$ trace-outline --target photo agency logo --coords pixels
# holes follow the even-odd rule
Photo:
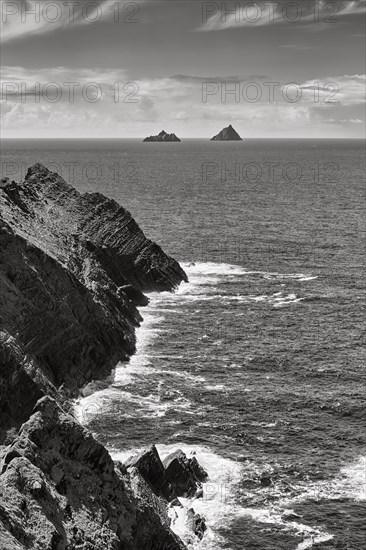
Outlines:
[[[292,184],[330,184],[339,182],[339,174],[340,166],[335,162],[303,164],[295,162],[279,163],[281,162],[236,162],[232,163],[222,162],[203,162],[201,165],[201,178],[202,184],[218,183],[253,184],[279,184],[283,183]]]
[[[246,103],[253,104],[261,102],[271,104],[283,102],[293,104],[308,103],[334,105],[339,103],[339,99],[338,94],[341,90],[337,82],[329,82],[321,83],[316,81],[307,83],[301,83],[293,82],[283,83],[275,81],[238,81],[232,80],[224,81],[210,80],[202,83],[202,103],[209,103],[213,100],[225,104],[235,104]]]
[[[6,79],[1,82],[1,102],[5,103],[15,101],[22,103],[33,103],[38,104],[42,103],[51,104],[62,102],[73,104],[80,100],[90,104],[99,103],[108,97],[115,103],[130,103],[134,104],[139,103],[139,85],[135,82],[115,82],[112,84],[105,82],[92,82],[68,81],[58,82],[54,81],[50,82],[35,82],[14,80]]]
[[[53,162],[47,163],[46,168],[52,173],[59,176],[72,185],[80,183],[87,184],[97,184],[101,182],[112,182],[122,184],[124,183],[133,184],[139,183],[139,168],[137,163],[133,161],[121,162],[117,161],[109,164],[94,161],[84,162],[70,160],[61,163]],[[6,161],[2,161],[0,171],[2,184],[12,181],[23,181],[28,171],[29,165],[24,162]]]
[[[81,1],[73,0],[59,0],[53,1],[41,0],[5,0],[1,2],[1,20],[4,26],[5,33],[15,24],[33,25],[35,31],[40,30],[43,25],[52,25],[56,26],[59,24],[65,25],[95,23],[104,20],[108,20],[109,22],[130,24],[139,22],[139,17],[140,7],[138,2],[119,0],[92,1],[86,0]]]
[[[212,30],[224,28],[267,25],[280,22],[289,24],[308,23],[315,23],[332,24],[340,22],[337,15],[342,13],[346,8],[344,0],[336,1],[317,0],[295,1],[282,1],[260,0],[255,2],[245,1],[209,2],[202,2],[202,20],[203,30]]]
[[[39,105],[51,107],[55,104],[63,103],[68,105],[81,104],[93,106],[105,102],[117,104],[138,104],[140,100],[138,83],[127,78],[123,70],[110,70],[98,67],[94,70],[59,67],[52,67],[33,71],[33,75],[19,66],[13,67],[4,66],[2,71],[1,88],[1,102],[26,104],[30,107]],[[6,0],[1,3],[1,40],[6,48],[7,42],[27,34],[42,35],[60,29],[85,28],[89,25],[95,25],[101,21],[110,24],[135,24],[139,22],[140,2],[129,2],[118,0],[80,1],[34,1]]]

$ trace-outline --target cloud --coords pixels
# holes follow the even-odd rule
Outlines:
[[[128,82],[126,72],[121,69],[96,68],[96,69],[57,67],[30,70],[17,66],[2,66],[1,71],[2,76],[0,82],[1,89],[0,98],[2,102],[12,102],[20,101],[24,103],[33,98],[34,101],[52,102],[52,96],[60,96],[58,102],[71,102],[82,96],[87,97],[94,89],[96,94],[99,87],[102,94],[114,95],[116,87],[114,87],[115,83],[120,83],[122,88]]]
[[[365,89],[366,81],[366,75],[359,75],[347,75],[318,79],[302,83],[300,87],[303,93],[303,97],[305,101],[309,101],[314,103],[315,98],[319,100],[316,104],[325,106],[339,104],[339,106],[346,107],[356,105],[363,105],[366,101]]]
[[[199,84],[210,82],[220,83],[229,82],[255,81],[262,80],[267,80],[271,78],[266,75],[260,75],[222,76],[204,76],[178,75],[174,75],[169,78],[177,81],[186,83]]]
[[[22,67],[4,66],[3,71],[3,92],[1,108],[4,137],[29,136],[98,137],[126,136],[140,137],[157,132],[165,128],[180,134],[197,135],[214,134],[222,125],[242,123],[248,135],[301,135],[302,130],[310,136],[316,127],[316,135],[337,125],[339,129],[352,127],[360,133],[363,128],[361,107],[356,107],[364,101],[362,94],[365,81],[365,75],[346,75],[336,78],[318,79],[319,85],[314,81],[307,81],[300,84],[303,95],[300,102],[285,101],[280,86],[276,87],[278,94],[271,102],[266,82],[270,77],[260,80],[258,74],[256,81],[264,93],[254,103],[245,99],[245,95],[241,93],[238,102],[232,93],[222,95],[221,86],[226,90],[227,78],[235,78],[238,85],[248,82],[244,77],[207,77],[180,75],[162,78],[145,78],[131,83],[125,70],[112,68],[92,69],[60,67],[29,70]],[[47,95],[38,92],[51,81],[61,89],[61,97],[55,102],[49,101]],[[330,95],[328,85],[331,81],[339,84],[338,103],[324,108],[324,99]],[[101,95],[96,102],[90,101],[82,90],[92,82],[100,87]],[[217,90],[204,101],[202,87],[204,82],[217,82]],[[72,102],[69,95],[70,83],[78,82]],[[314,103],[314,90],[319,90],[320,104]],[[350,112],[342,108],[355,105]],[[288,95],[292,98],[296,94],[291,89]],[[253,82],[253,75],[247,75],[249,82]],[[330,122],[330,117],[338,122]]]
[[[196,31],[214,31],[245,27],[257,27],[283,23],[292,24],[315,24],[336,22],[338,17],[366,13],[366,0],[342,0],[332,3],[322,0],[318,2],[300,2],[274,1],[270,0],[265,2],[258,1],[254,2],[240,2],[219,4],[214,2],[205,4],[205,8],[202,25]]]
[[[99,0],[93,1],[55,0],[51,2],[47,0],[5,0],[1,2],[0,37],[1,42],[23,39],[32,35],[38,35],[79,26],[93,24],[102,21],[119,22],[122,17],[122,7],[118,5],[119,0]],[[140,3],[144,0],[134,0],[134,4]]]

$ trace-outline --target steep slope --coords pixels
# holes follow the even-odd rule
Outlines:
[[[22,427],[16,441],[3,454],[0,464],[0,546],[2,550],[30,549],[65,550],[73,549],[92,550],[184,550],[183,544],[169,528],[169,519],[164,501],[152,492],[148,484],[136,469],[129,473],[122,464],[114,463],[106,449],[99,443],[52,399],[45,397],[38,402],[33,415]]]
[[[192,469],[192,461],[183,456],[175,464],[173,484],[162,466],[163,485],[159,488],[152,480],[153,471],[140,466],[148,464],[151,452],[126,466],[113,462],[107,450],[67,412],[70,408],[69,398],[75,396],[87,382],[107,375],[118,361],[127,359],[135,350],[135,328],[143,321],[135,305],[146,305],[148,300],[143,291],[172,290],[188,278],[177,262],[165,254],[158,245],[147,239],[129,213],[115,202],[97,193],[82,195],[56,174],[38,164],[29,169],[25,181],[18,183],[2,180],[0,189],[0,548],[6,550],[184,550],[184,545],[171,530],[167,508],[169,500],[174,500],[185,485],[194,493],[200,484],[197,468]],[[193,537],[202,537],[205,530],[204,519],[193,515]]]
[[[80,194],[59,176],[36,164],[28,172],[24,181],[19,183],[4,181],[0,190],[0,383],[1,410],[0,437],[9,428],[18,426],[47,386],[63,387],[64,396],[73,395],[88,381],[105,376],[119,361],[127,359],[135,350],[135,328],[142,321],[134,303],[141,302],[141,291],[172,290],[187,277],[176,261],[165,254],[158,245],[147,239],[129,213],[115,202],[99,194]],[[23,378],[37,380],[34,396],[27,395],[29,384]],[[25,409],[18,404],[29,402],[29,407]]]
[[[242,139],[240,136],[232,126],[232,125],[227,126],[211,139],[211,141],[242,141]]]

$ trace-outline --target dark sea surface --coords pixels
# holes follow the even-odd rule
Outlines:
[[[81,419],[112,452],[113,456],[121,459],[154,442],[162,455],[179,447],[195,453],[210,475],[203,497],[192,502],[194,509],[206,516],[209,529],[202,542],[193,542],[197,550],[292,550],[315,549],[364,550],[366,546],[366,503],[365,276],[365,219],[364,142],[357,140],[249,140],[229,143],[187,139],[181,143],[142,143],[136,140],[8,140],[2,142],[2,175],[19,180],[28,166],[38,161],[50,166],[81,191],[97,191],[117,200],[131,212],[145,233],[181,262],[190,279],[175,293],[152,294],[150,305],[140,310],[145,320],[138,334],[138,351],[128,364],[119,364],[112,384],[81,400],[76,410]],[[185,537],[184,518],[179,510],[172,510],[174,529]]]

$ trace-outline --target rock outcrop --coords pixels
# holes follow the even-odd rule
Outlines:
[[[168,507],[181,494],[194,495],[207,475],[194,459],[189,459],[180,451],[163,464],[155,446],[125,464],[114,463],[108,451],[70,415],[70,401],[86,383],[105,377],[118,362],[131,356],[135,350],[135,329],[142,319],[136,307],[147,305],[148,299],[143,292],[172,290],[188,278],[177,262],[163,252],[159,246],[146,238],[129,213],[114,201],[98,193],[80,194],[57,174],[38,164],[28,170],[25,180],[19,183],[3,179],[0,184],[0,544],[1,550],[184,550],[185,546],[172,530]],[[201,538],[206,528],[203,518],[190,509],[187,513],[187,523],[195,537]]]
[[[202,482],[206,481],[208,477],[207,473],[199,464],[195,457],[188,458],[183,451],[179,449],[168,456],[162,462],[154,444],[149,450],[129,459],[124,465],[128,468],[132,468],[136,469],[146,482],[147,482],[154,492],[169,501],[173,501],[179,497],[192,497],[196,495],[198,491],[202,486]]]
[[[137,470],[131,476],[122,465],[115,464],[106,449],[99,443],[51,398],[45,397],[38,402],[33,415],[22,427],[15,442],[4,451],[0,461],[0,546],[2,550],[38,549],[43,550],[67,550],[71,549],[94,550],[184,550],[184,545],[168,526],[170,522],[165,504],[149,487]]]
[[[147,137],[142,141],[145,142],[180,142],[181,140],[173,133],[168,134],[163,130],[157,135],[152,135]]]
[[[148,303],[143,291],[172,290],[188,277],[174,259],[166,255],[158,245],[147,239],[130,214],[116,202],[98,193],[79,193],[58,175],[38,163],[28,170],[25,180],[19,183],[3,181],[0,188],[0,368],[0,443],[10,428],[16,428],[27,419],[38,398],[62,388],[63,396],[75,396],[80,388],[89,381],[106,376],[118,361],[127,359],[135,351],[135,329],[142,320],[136,306]]]
[[[242,139],[240,136],[232,126],[232,125],[227,126],[211,139],[211,141],[242,141]]]
[[[208,474],[199,464],[196,457],[188,458],[182,450],[178,449],[178,450],[167,456],[163,462],[165,470],[165,478],[167,483],[170,487],[175,497],[191,497],[195,495],[198,489],[202,487],[201,483],[207,480]]]

